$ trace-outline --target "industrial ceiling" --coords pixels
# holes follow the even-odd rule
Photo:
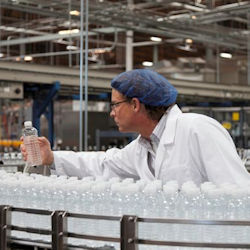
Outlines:
[[[84,5],[82,9],[80,0],[1,0],[0,5],[1,14],[0,23],[0,70],[11,63],[23,65],[23,69],[28,71],[35,65],[50,65],[54,67],[67,67],[71,69],[79,68],[79,62],[80,36],[88,37],[88,58],[89,70],[108,73],[110,78],[117,73],[132,68],[143,68],[143,64],[164,74],[170,78],[190,82],[201,82],[216,84],[229,84],[237,87],[239,92],[242,84],[246,86],[241,96],[236,95],[235,99],[241,99],[243,95],[248,93],[247,89],[250,84],[250,1],[212,0],[178,1],[158,0],[154,1],[146,0],[129,0],[125,1],[113,0],[82,0]],[[84,14],[84,25],[88,21],[88,36],[85,25],[81,26],[81,10]],[[227,96],[228,87],[224,86],[224,98],[232,98],[233,94]],[[221,52],[225,55],[231,58],[222,58]],[[84,32],[79,31],[84,26]],[[243,99],[249,99],[248,95]]]

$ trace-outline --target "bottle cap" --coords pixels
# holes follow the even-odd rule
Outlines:
[[[25,121],[24,123],[24,127],[32,127],[32,121]]]

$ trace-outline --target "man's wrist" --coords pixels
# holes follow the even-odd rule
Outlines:
[[[55,170],[55,164],[53,160],[52,164],[48,165],[49,169],[54,170]]]

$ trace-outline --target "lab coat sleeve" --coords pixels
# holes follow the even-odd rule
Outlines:
[[[105,152],[84,152],[62,151],[54,151],[54,160],[56,173],[59,175],[76,176],[80,178],[87,176],[94,176],[101,175],[102,171],[102,161],[104,160],[105,156]]]
[[[233,141],[231,137],[224,127],[215,120],[206,116],[202,116],[197,119],[193,119],[192,130],[190,137],[190,150],[193,158],[197,165],[201,168],[200,171],[206,174],[208,180],[218,185],[225,183],[232,183],[237,185],[242,186],[249,184],[250,176],[246,169],[237,152]]]
[[[137,143],[136,144],[135,140],[122,149],[113,148],[108,150],[105,152],[84,152],[62,151],[54,151],[54,158],[56,173],[59,175],[76,176],[80,178],[87,176],[102,176],[107,179],[113,177],[117,176],[123,178],[131,177],[137,179],[138,175],[135,169],[132,161],[135,154],[136,147]]]
[[[138,159],[139,161],[141,156],[141,155],[137,153],[141,150],[137,148],[140,147],[138,143],[138,139],[136,139],[130,143],[125,147],[123,149],[119,149],[115,148],[107,151],[106,154],[105,158],[103,162],[104,173],[104,177],[108,178],[112,177],[117,176],[123,179],[126,178],[132,178],[136,180],[139,179],[139,175],[136,167]]]

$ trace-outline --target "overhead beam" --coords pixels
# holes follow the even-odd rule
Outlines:
[[[5,62],[0,62],[0,81],[11,81],[28,83],[51,84],[56,81],[60,81],[61,86],[70,87],[79,87],[79,69],[64,67],[60,67],[28,64]],[[250,100],[250,86],[240,86],[236,84],[215,84],[204,82],[197,82],[185,80],[180,80],[168,78],[168,79],[177,89],[180,95],[214,98],[225,100],[243,100],[245,101]],[[92,89],[105,89],[111,91],[110,82],[118,73],[89,70],[88,74],[89,80],[89,87]]]
[[[29,43],[33,43],[38,42],[55,40],[67,38],[72,37],[70,38],[79,37],[80,35],[80,33],[74,33],[72,34],[50,34],[39,36],[30,37],[26,38],[17,39],[1,41],[0,46],[0,47],[7,46],[17,45]],[[96,35],[96,33],[94,32],[88,32],[88,35]],[[85,32],[83,33],[84,37],[86,35]]]
[[[62,67],[51,66],[30,64],[21,63],[3,62],[3,60],[0,64],[0,80],[31,83],[46,84],[51,84],[56,81],[60,82],[62,86],[79,86],[79,69],[74,68]],[[89,78],[89,88],[110,88],[110,80],[117,74],[113,73],[93,71],[89,70],[88,74]]]

